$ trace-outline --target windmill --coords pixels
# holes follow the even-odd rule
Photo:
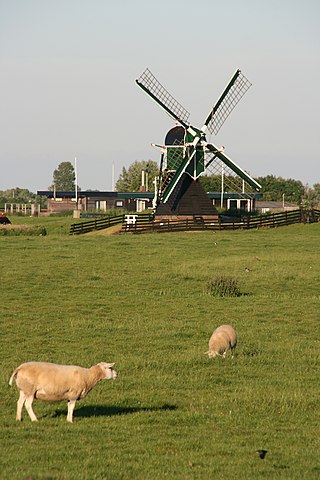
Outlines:
[[[147,68],[135,82],[178,123],[167,133],[164,146],[156,145],[161,148],[161,154],[159,178],[157,183],[155,199],[156,215],[186,217],[190,216],[217,217],[217,212],[199,181],[199,177],[204,174],[222,175],[222,195],[225,187],[223,182],[228,180],[232,188],[239,187],[243,193],[245,187],[256,193],[262,188],[253,178],[238,165],[225,155],[223,147],[218,148],[212,142],[208,143],[206,137],[207,132],[217,134],[223,124],[236,105],[249,88],[251,84],[238,68],[216,103],[211,109],[202,127],[198,129],[189,123],[189,113],[161,84],[154,76]]]

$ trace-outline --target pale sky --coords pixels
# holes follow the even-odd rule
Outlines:
[[[150,146],[152,142],[162,144],[167,131],[174,125],[173,120],[134,83],[147,66],[169,92],[189,111],[191,125],[201,127],[210,109],[220,95],[236,69],[240,68],[253,85],[232,113],[216,137],[206,138],[217,145],[224,145],[226,154],[254,177],[271,174],[301,181],[310,185],[320,182],[320,27],[320,0],[68,0],[0,0],[0,190],[18,187],[35,191],[45,190],[52,184],[53,172],[61,162],[77,160],[79,186],[83,189],[111,190],[113,162],[117,180],[123,166],[127,167],[135,160],[153,160],[159,163],[159,151]]]

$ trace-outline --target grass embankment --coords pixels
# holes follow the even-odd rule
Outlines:
[[[320,274],[319,253],[320,225],[294,226],[271,230],[107,236],[98,234],[72,237],[60,234],[69,227],[51,227],[44,221],[49,234],[44,237],[0,237],[2,267],[0,272],[1,286],[1,436],[0,479],[164,479],[252,478],[281,479],[320,478],[319,445],[319,284]],[[119,376],[115,382],[102,382],[75,408],[73,425],[66,422],[67,402],[53,404],[34,402],[34,409],[39,419],[37,424],[31,422],[26,412],[22,424],[15,421],[17,390],[8,386],[8,380],[16,365],[29,360],[49,361],[89,366],[100,361],[115,361]],[[239,345],[234,361],[229,357],[210,360],[204,355],[213,329],[221,323],[231,323],[238,329]],[[208,280],[221,275],[236,277],[243,296],[222,299],[204,293]],[[266,458],[261,461],[255,451],[260,448],[268,450]]]
[[[72,218],[71,216],[65,217],[57,215],[54,215],[46,217],[43,216],[39,217],[30,217],[22,215],[18,216],[19,215],[14,216],[8,215],[12,225],[2,227],[3,230],[8,229],[8,235],[15,235],[17,236],[21,234],[23,235],[29,231],[31,235],[37,235],[38,231],[45,229],[45,234],[65,235],[69,233],[70,229],[70,225],[79,221]]]

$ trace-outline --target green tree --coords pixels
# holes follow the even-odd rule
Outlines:
[[[200,177],[200,181],[206,192],[221,192],[222,180],[221,175],[204,175]],[[241,191],[238,189],[242,189],[242,181],[240,177],[229,175],[224,175],[224,190],[229,192],[234,191]]]
[[[147,172],[148,180],[148,190],[153,192],[153,185],[152,183],[154,179],[159,173],[159,168],[156,162],[150,160],[146,161],[136,161],[131,164],[127,169],[123,167],[122,171],[116,183],[116,190],[123,192],[133,192],[138,191],[141,185],[142,177],[142,171]]]
[[[265,177],[259,177],[255,179],[260,183],[262,187],[261,191],[263,195],[264,200],[277,201],[281,201],[284,194],[285,201],[290,202],[296,203],[300,203],[302,198],[304,194],[305,188],[301,181],[292,179],[285,179],[281,177],[277,177],[273,175],[269,175]]]
[[[203,187],[206,192],[220,192],[221,190],[221,176],[217,175],[213,175],[209,176],[210,175],[204,175],[199,178]]]
[[[320,183],[317,183],[313,185],[312,192],[312,200],[314,204],[315,205],[320,206]]]
[[[31,192],[27,189],[23,189],[18,187],[14,188],[13,188],[2,191],[0,191],[0,203],[20,203],[22,204],[31,202],[34,203],[39,203],[39,198],[36,194]]]
[[[71,162],[63,162],[58,165],[58,168],[54,170],[53,175],[53,185],[49,187],[49,190],[53,190],[54,186],[57,191],[73,191],[75,188],[75,171],[73,166]]]
[[[2,191],[0,191],[0,207],[3,207],[5,203],[12,204],[21,204],[34,203],[39,204],[43,207],[45,207],[47,203],[47,198],[39,196],[32,192],[27,189],[23,189],[18,187]]]
[[[316,207],[320,206],[320,183],[318,183],[313,185],[313,189],[307,185],[305,187],[305,191],[303,196],[302,203],[303,205],[308,204],[309,206]]]
[[[305,187],[300,180],[286,179],[272,175],[269,175],[265,177],[259,177],[255,179],[260,183],[262,187],[261,191],[265,200],[278,201],[282,201],[284,194],[285,201],[299,204],[305,196]],[[199,178],[206,192],[207,191],[221,191],[221,175],[204,175]],[[319,184],[316,184],[313,189],[309,189],[309,197],[316,201],[316,199],[320,200]],[[228,191],[235,187],[236,181],[235,179],[240,177],[230,177],[230,181],[227,175],[224,179],[225,183],[225,188],[228,184]],[[241,182],[239,184],[241,187]]]

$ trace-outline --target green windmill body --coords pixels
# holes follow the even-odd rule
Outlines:
[[[206,132],[217,133],[228,116],[241,98],[251,85],[249,81],[237,70],[217,102],[211,110],[201,129],[191,126],[188,121],[189,114],[167,91],[147,68],[136,82],[139,86],[165,110],[179,124],[168,132],[165,141],[165,145],[162,149],[158,186],[156,193],[156,215],[167,216],[190,216],[217,217],[217,212],[199,181],[199,177],[205,173],[211,164],[218,161],[222,167],[236,175],[244,182],[256,191],[260,190],[261,186],[247,173],[224,154],[223,148],[219,148],[206,140]]]

